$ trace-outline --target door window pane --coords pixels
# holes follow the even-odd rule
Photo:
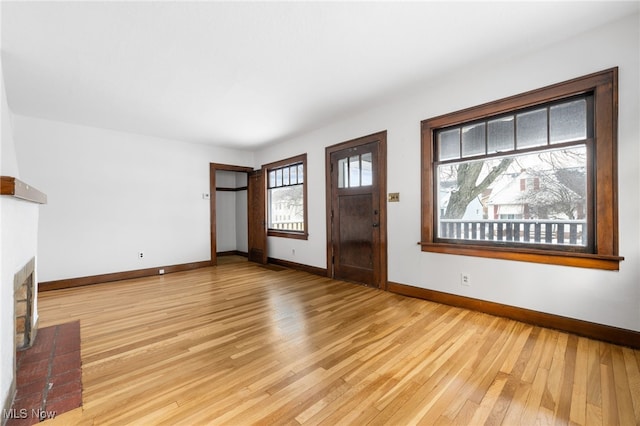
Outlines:
[[[361,155],[362,177],[362,186],[368,186],[372,185],[373,180],[372,159],[372,153],[366,153]]]
[[[358,155],[350,157],[349,162],[349,187],[360,187],[360,157],[361,156]]]
[[[347,159],[343,158],[338,161],[338,187],[340,188],[344,188],[348,186],[348,166]]]

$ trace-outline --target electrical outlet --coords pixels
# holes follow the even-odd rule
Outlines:
[[[159,269],[159,274],[162,275],[166,272],[165,271],[164,269]]]
[[[204,193],[203,192],[202,197],[205,200],[209,200],[210,198],[210,194],[208,193]]]
[[[465,273],[461,273],[460,276],[460,284],[463,286],[470,286],[471,284],[471,278],[469,274]]]
[[[144,257],[144,252],[140,251],[138,254],[138,258],[141,259],[145,258]]]

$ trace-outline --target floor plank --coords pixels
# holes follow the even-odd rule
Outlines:
[[[400,424],[529,424],[540,423],[575,424],[640,424],[640,352],[488,315],[398,295],[283,268],[268,269],[228,255],[220,266],[159,276],[41,293],[39,297],[40,327],[80,320],[83,370],[83,408],[46,422],[63,425],[66,418],[76,424],[286,424],[294,425],[339,424],[395,425]]]

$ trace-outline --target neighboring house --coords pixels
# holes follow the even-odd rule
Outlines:
[[[489,219],[500,220],[507,219],[584,219],[584,212],[583,197],[575,191],[560,182],[554,173],[549,171],[532,173],[526,169],[517,174],[504,175],[506,177],[497,181],[496,186],[492,188],[491,194],[486,203]]]

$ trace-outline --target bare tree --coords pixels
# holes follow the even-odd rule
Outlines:
[[[485,190],[490,187],[493,182],[504,173],[514,161],[513,157],[506,157],[501,159],[498,165],[490,169],[481,181],[477,183],[483,169],[488,162],[480,161],[459,164],[453,167],[457,184],[457,188],[452,191],[446,210],[443,216],[444,219],[461,219],[464,215],[468,205]]]
[[[586,190],[586,174],[584,168],[567,168],[556,170],[536,170],[528,172],[532,179],[538,179],[539,185],[528,187],[522,197],[521,202],[528,204],[531,216],[542,219],[552,219],[561,216],[570,219],[580,218],[583,214],[581,207],[585,204]]]

